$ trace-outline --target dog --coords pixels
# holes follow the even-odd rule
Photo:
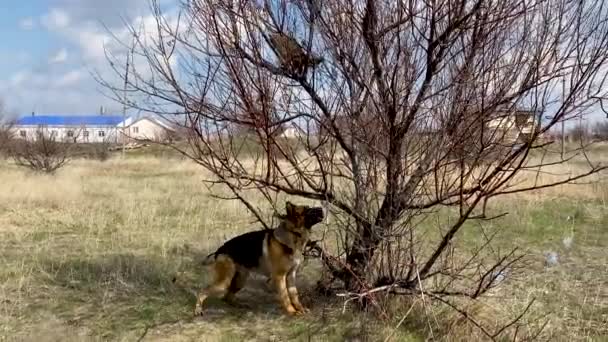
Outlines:
[[[206,299],[211,296],[221,298],[230,303],[235,303],[235,294],[243,288],[250,273],[253,272],[267,276],[277,292],[278,300],[284,311],[289,315],[300,315],[309,311],[301,304],[295,282],[297,270],[302,260],[303,249],[308,241],[313,226],[323,221],[325,215],[323,207],[312,207],[301,205],[296,205],[286,202],[286,214],[278,217],[282,220],[277,228],[254,231],[234,237],[226,242],[214,252],[205,258],[203,265],[212,267],[216,276],[213,282],[198,293],[194,312],[195,316],[203,315],[203,305]]]

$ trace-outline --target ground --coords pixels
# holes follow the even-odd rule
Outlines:
[[[320,298],[311,291],[317,277],[318,264],[308,260],[300,279],[304,300],[313,311],[303,318],[287,318],[282,315],[272,295],[264,288],[263,279],[255,278],[238,296],[244,307],[232,307],[220,301],[210,301],[205,318],[192,318],[194,299],[186,288],[196,289],[205,284],[208,274],[196,262],[227,238],[258,227],[242,205],[210,197],[202,181],[205,175],[199,166],[176,157],[146,156],[139,153],[122,160],[119,155],[107,161],[76,160],[53,176],[38,175],[17,168],[6,161],[0,161],[0,285],[0,340],[75,341],[88,340],[151,341],[289,341],[381,341],[390,336],[394,341],[421,341],[430,335],[446,340],[467,340],[467,330],[445,330],[449,323],[459,323],[459,319],[438,309],[432,325],[411,314],[401,320],[410,307],[405,298],[396,308],[395,320],[385,321],[344,308],[339,298]],[[532,298],[537,298],[529,322],[539,325],[548,322],[542,335],[552,341],[605,340],[608,335],[608,233],[608,184],[595,184],[569,185],[534,193],[507,197],[495,205],[496,212],[503,209],[511,214],[486,224],[484,229],[501,228],[500,240],[505,248],[517,245],[527,252],[527,272],[509,279],[484,302],[476,303],[475,312],[489,320],[515,314]],[[475,241],[479,228],[471,224],[457,238],[463,241]],[[558,253],[558,263],[549,267],[544,263],[548,252]],[[170,281],[177,273],[182,281],[177,286]],[[582,165],[570,165],[574,170]]]

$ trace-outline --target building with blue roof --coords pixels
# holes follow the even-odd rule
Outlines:
[[[116,126],[123,121],[123,117],[115,115],[79,115],[75,116],[55,115],[36,115],[32,116],[28,116],[22,117],[17,120],[16,124],[22,126],[38,126],[40,125],[51,126]]]
[[[136,119],[131,117],[125,118],[121,115],[94,114],[90,115],[63,115],[47,114],[43,115],[31,114],[17,119],[13,127],[16,137],[24,139],[34,139],[42,134],[55,137],[55,139],[68,142],[93,143],[119,143],[124,139],[131,140],[135,139],[156,140],[165,135],[164,133],[173,128],[158,120],[144,117]]]

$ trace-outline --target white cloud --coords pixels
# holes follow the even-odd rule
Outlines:
[[[25,83],[30,77],[30,73],[27,71],[19,71],[14,74],[10,78],[9,82],[12,87],[17,87]]]
[[[11,92],[18,92],[27,89],[31,91],[35,91],[39,88],[43,89],[49,86],[49,82],[53,77],[53,75],[46,73],[37,73],[30,70],[22,70],[18,71],[11,76],[8,83],[11,90]]]
[[[68,53],[66,49],[64,48],[60,50],[50,58],[49,63],[53,64],[57,64],[66,62],[68,58]]]
[[[122,63],[126,57],[125,47],[113,39],[112,34],[127,45],[131,40],[129,32],[121,20],[126,20],[139,28],[142,23],[146,28],[140,37],[149,44],[154,35],[156,28],[153,16],[145,8],[140,12],[142,0],[107,0],[112,3],[129,3],[124,7],[116,6],[108,9],[97,0],[48,0],[50,11],[38,17],[24,19],[20,26],[47,30],[55,41],[65,47],[50,52],[46,59],[34,61],[34,65],[19,67],[14,72],[0,79],[0,94],[11,93],[6,98],[7,105],[22,113],[34,110],[41,113],[81,113],[96,112],[100,105],[108,108],[108,112],[121,111],[121,105],[108,98],[99,91],[109,92],[101,87],[88,72],[94,72],[112,84],[122,84],[122,80],[113,73],[105,54],[105,48],[116,57],[116,61]],[[143,78],[148,77],[149,69],[143,57],[135,56],[132,66]],[[172,25],[177,17],[177,7],[172,7],[171,11],[166,13]],[[172,67],[176,65],[177,60],[174,56],[171,60]],[[120,18],[120,13],[126,13],[127,16]],[[3,54],[0,59],[8,59]]]
[[[62,87],[71,86],[83,80],[86,75],[86,71],[78,69],[80,70],[72,70],[61,76],[54,82],[57,87]]]
[[[37,25],[36,21],[31,17],[30,17],[22,19],[19,23],[19,27],[24,30],[33,30]]]
[[[41,22],[47,29],[52,30],[59,30],[68,27],[70,24],[70,16],[65,10],[57,8],[53,8],[50,12],[42,17]]]
[[[108,35],[101,32],[97,29],[89,26],[90,27],[82,27],[76,30],[73,30],[67,33],[71,40],[75,41],[79,46],[83,55],[84,59],[95,62],[105,61],[105,44],[107,44],[110,39]]]
[[[89,21],[102,22],[107,26],[112,28],[122,26],[124,17],[128,21],[135,16],[149,13],[149,0],[56,0],[46,0],[51,8],[61,8],[67,11],[74,22],[85,22]],[[180,0],[159,0],[164,5],[179,4]]]

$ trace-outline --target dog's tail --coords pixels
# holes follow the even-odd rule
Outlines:
[[[205,266],[211,265],[215,259],[216,255],[217,257],[217,252],[218,251],[214,252],[205,257],[201,262],[202,265]]]

